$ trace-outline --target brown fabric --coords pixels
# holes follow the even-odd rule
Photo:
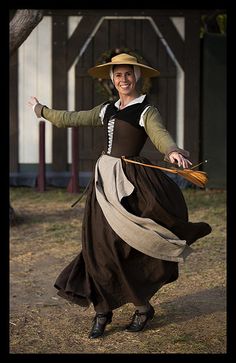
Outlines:
[[[91,302],[98,311],[106,311],[115,309],[126,303],[132,303],[136,305],[143,305],[165,284],[172,282],[178,278],[178,262],[166,261],[148,256],[131,247],[121,239],[111,228],[107,222],[97,201],[93,179],[89,188],[86,202],[82,232],[82,250],[76,258],[61,272],[55,283],[60,295],[82,306],[88,306]],[[188,213],[184,198],[177,184],[161,171],[123,162],[124,171],[128,179],[134,185],[135,189],[131,195],[123,199],[122,204],[130,212],[138,216],[150,218],[171,231],[182,239],[186,239],[189,244],[209,232],[206,223],[194,223],[188,222]],[[135,156],[135,160],[143,162],[150,162],[145,158]]]
[[[124,173],[122,166],[122,159],[106,155],[102,155],[98,160],[95,167],[95,179],[96,197],[98,202],[107,221],[116,234],[128,244],[137,250],[149,256],[169,261],[181,262],[185,260],[188,255],[194,251],[187,244],[185,240],[181,240],[168,229],[149,218],[140,217],[128,211],[122,204],[122,199],[131,195],[134,190],[134,186],[127,178]]]
[[[147,135],[144,128],[136,128],[131,124],[127,122],[122,120],[116,119],[114,125],[113,137],[112,146],[112,150],[111,155],[115,157],[119,157],[123,155],[130,156],[139,155],[140,152],[147,138]],[[106,151],[108,143],[108,140],[106,140],[105,149]],[[122,140],[122,155],[121,153],[121,149],[120,140]],[[105,138],[106,136],[106,128],[104,128],[105,132]],[[129,136],[132,135],[132,138]]]

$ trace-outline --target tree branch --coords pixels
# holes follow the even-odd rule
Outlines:
[[[10,39],[10,55],[24,42],[32,31],[39,23],[43,18],[43,10],[29,9],[17,9],[17,11],[15,15],[11,21],[10,22],[10,27],[9,31]]]

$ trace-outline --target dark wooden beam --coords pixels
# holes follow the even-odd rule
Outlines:
[[[101,18],[101,16],[87,15],[83,16],[83,17],[78,25],[69,39],[67,43],[67,70],[69,70],[77,56],[78,56],[79,52],[94,29],[98,22]]]
[[[185,89],[184,124],[184,146],[190,153],[191,160],[195,163],[199,161],[200,129],[200,58],[200,13],[195,10],[194,14],[188,14],[185,19]]]
[[[183,16],[185,9],[104,9],[100,8],[98,9],[44,9],[44,14],[50,16],[56,15],[71,16],[85,16],[89,15],[102,17],[103,16],[152,16],[154,13],[159,15],[170,16]]]
[[[67,95],[68,91],[67,86],[67,78],[66,55],[67,27],[67,17],[63,16],[53,16],[52,49],[52,82],[53,108],[56,109],[67,110]],[[67,168],[67,129],[64,129],[53,127],[53,167],[54,171],[65,171]]]
[[[39,162],[38,167],[37,186],[37,190],[40,192],[44,192],[46,189],[46,175],[45,156],[45,131],[45,122],[44,120],[40,120],[39,125]]]
[[[169,17],[165,16],[158,16],[155,15],[151,17],[154,21],[158,29],[159,29],[168,45],[174,54],[178,62],[183,69],[184,69],[184,42],[178,32],[172,21],[171,21]]]
[[[18,51],[16,50],[12,55],[10,59],[10,68],[9,87],[9,91],[10,107],[9,111],[10,121],[10,172],[18,172],[18,132],[19,134],[18,127]]]

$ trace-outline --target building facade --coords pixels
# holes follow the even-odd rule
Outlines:
[[[132,50],[149,65],[160,70],[161,75],[156,79],[145,80],[141,87],[149,92],[149,101],[158,107],[166,126],[179,146],[189,150],[193,163],[198,163],[202,157],[201,142],[201,118],[200,71],[201,64],[200,49],[200,10],[160,10],[156,9],[146,10],[142,9],[120,10],[109,9],[83,10],[70,9],[60,10],[50,10],[46,9],[44,18],[12,57],[10,68],[10,177],[11,185],[35,185],[37,175],[39,156],[39,124],[31,109],[26,104],[31,95],[37,96],[41,103],[56,109],[67,110],[84,110],[89,109],[109,99],[109,84],[102,85],[89,77],[87,70],[99,61],[104,61],[113,51]],[[46,156],[47,184],[65,186],[69,183],[71,166],[72,133],[71,129],[59,129],[46,122]],[[81,127],[76,130],[78,135],[79,182],[81,186],[85,185],[91,173],[96,160],[103,149],[102,132],[100,128]],[[163,157],[148,140],[141,153],[157,163],[163,162]]]

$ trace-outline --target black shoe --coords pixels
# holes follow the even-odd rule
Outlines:
[[[111,323],[113,314],[112,312],[107,312],[109,313],[97,313],[94,318],[93,321],[94,322],[91,330],[89,336],[91,339],[97,338],[103,335],[105,328],[107,324]]]
[[[132,318],[132,320],[130,324],[126,327],[126,330],[130,332],[135,332],[142,331],[146,325],[148,321],[153,319],[155,312],[154,308],[151,305],[150,308],[147,312],[141,313],[137,310],[135,312]]]

